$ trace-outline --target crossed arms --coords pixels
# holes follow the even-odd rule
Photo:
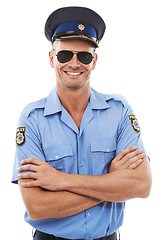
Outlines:
[[[122,202],[130,199],[139,197],[144,198],[148,197],[150,192],[152,180],[150,166],[148,159],[144,154],[142,150],[137,150],[137,147],[131,147],[122,151],[115,157],[111,163],[108,174],[100,176],[69,174],[61,172],[57,170],[47,163],[37,159],[33,158],[24,159],[21,163],[23,165],[17,170],[20,172],[19,176],[19,184],[23,200],[27,209],[29,215],[31,219],[36,220],[48,218],[61,218],[75,215],[96,205],[104,201],[115,202]],[[25,173],[20,173],[24,171],[32,171]]]

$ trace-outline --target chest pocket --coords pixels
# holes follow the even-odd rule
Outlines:
[[[115,157],[116,147],[116,143],[114,139],[106,139],[102,140],[95,140],[91,141],[91,146],[92,164],[92,174],[95,175],[101,175],[105,174],[109,172],[109,167],[111,162]]]
[[[72,146],[70,145],[62,145],[58,146],[55,146],[49,147],[45,149],[44,149],[46,161],[47,162],[52,166],[58,170],[61,171],[69,173],[72,171],[73,165],[73,155]]]

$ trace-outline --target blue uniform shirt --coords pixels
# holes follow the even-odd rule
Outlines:
[[[81,125],[79,130],[71,117],[61,104],[55,89],[53,89],[48,97],[34,103],[29,104],[22,112],[19,121],[17,133],[17,143],[12,182],[17,184],[18,178],[18,171],[17,170],[20,165],[21,160],[33,157],[47,162],[58,170],[71,174],[100,175],[108,173],[109,167],[112,160],[120,151],[128,147],[136,145],[139,148],[144,149],[141,138],[139,126],[136,118],[129,104],[122,96],[116,95],[106,95],[98,93],[91,88],[90,100],[84,113],[82,120]],[[25,221],[40,231],[60,237],[74,239],[94,239],[109,235],[116,231],[122,225],[125,203],[104,202],[77,215],[60,219],[46,219],[35,221],[31,220],[26,211],[25,216]]]

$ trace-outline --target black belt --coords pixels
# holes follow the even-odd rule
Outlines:
[[[68,239],[57,237],[56,237],[53,235],[48,234],[41,232],[40,231],[36,230],[35,235],[41,240],[68,240]],[[94,240],[117,240],[117,234],[116,232],[114,233],[111,235],[110,235],[96,239]]]

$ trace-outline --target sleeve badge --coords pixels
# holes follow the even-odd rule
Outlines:
[[[26,131],[26,127],[18,127],[16,133],[16,145],[19,147],[23,146],[26,140],[26,136],[25,135]]]
[[[135,132],[140,133],[140,127],[137,119],[135,115],[128,115],[129,119],[131,122],[132,127]]]

